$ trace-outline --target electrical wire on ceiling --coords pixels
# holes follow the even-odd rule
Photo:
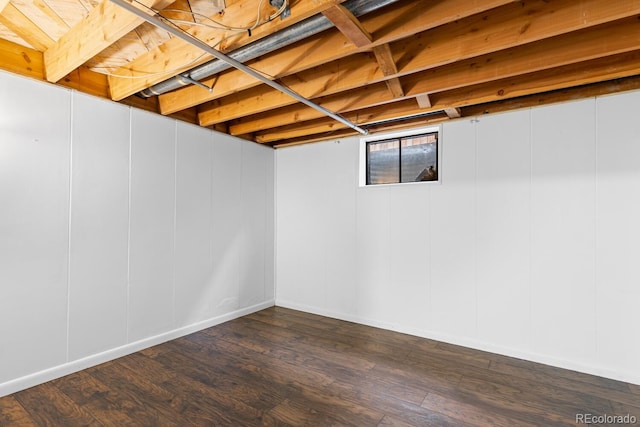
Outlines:
[[[242,26],[236,27],[227,25],[219,22],[205,15],[196,12],[177,9],[165,9],[161,10],[151,9],[152,10],[163,18],[174,23],[197,26],[237,33],[252,31],[260,26],[272,21],[282,15],[288,9],[288,0],[283,1],[281,6],[272,14],[267,17],[266,19],[262,20],[262,10],[265,0],[260,0],[257,13],[256,21],[250,26]],[[192,16],[194,19],[199,18],[203,21],[211,22],[211,24],[207,24],[203,22],[175,19],[169,18],[162,14],[167,12],[178,13],[184,13]]]
[[[167,74],[172,75],[181,71],[185,68],[195,64],[200,61],[204,57],[208,55],[204,53],[195,58],[187,64],[177,67],[173,69],[160,71],[156,72],[133,70],[132,68],[127,70],[133,73],[136,73],[136,75],[126,75],[114,73],[106,70],[108,70],[115,67],[99,66],[95,66],[91,67],[92,70],[96,70],[101,69],[100,73],[106,75],[120,78],[129,79],[143,79],[156,76],[163,75]],[[213,47],[217,46],[221,41],[213,45]]]
[[[153,13],[172,25],[177,28],[179,24],[204,27],[229,32],[236,34],[251,31],[277,18],[286,12],[289,4],[289,0],[284,0],[278,9],[264,20],[261,20],[262,14],[262,10],[265,0],[260,0],[258,7],[256,20],[254,24],[250,26],[240,27],[233,27],[220,23],[205,15],[196,12],[177,9],[166,9],[160,10],[149,7],[136,0],[132,0],[137,4]],[[91,67],[95,70],[100,69],[102,74],[114,77],[129,79],[142,79],[167,74],[171,75],[181,71],[186,67],[193,65],[206,55],[203,53],[187,64],[175,68],[171,70],[164,70],[159,72],[138,70],[128,70],[136,74],[134,75],[123,75],[107,71],[110,67]],[[164,12],[183,13],[206,20],[210,21],[215,25],[206,24],[198,22],[169,18],[161,14]],[[220,45],[226,38],[222,37],[218,42],[210,46],[215,48]],[[258,70],[254,70],[262,74],[266,74]]]

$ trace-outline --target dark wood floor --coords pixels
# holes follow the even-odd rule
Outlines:
[[[271,308],[0,399],[0,426],[206,426],[305,425],[318,426],[341,425],[366,426],[547,426],[576,425],[576,414],[632,415],[640,419],[640,387],[633,385],[419,338],[281,308]]]

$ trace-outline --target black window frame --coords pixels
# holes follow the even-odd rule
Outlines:
[[[364,154],[365,168],[365,186],[391,185],[423,182],[439,182],[441,174],[440,169],[439,147],[440,141],[440,129],[425,129],[423,130],[416,130],[415,133],[403,133],[397,136],[391,135],[378,139],[365,140]],[[426,136],[435,135],[436,165],[435,171],[437,176],[434,180],[412,181],[402,181],[402,141],[406,139],[425,137]],[[390,183],[372,183],[371,180],[369,155],[370,153],[370,145],[393,142],[398,141],[398,181]]]

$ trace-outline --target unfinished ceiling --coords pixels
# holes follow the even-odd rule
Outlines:
[[[530,1],[476,0],[288,0],[135,0],[132,4],[149,14],[157,13],[188,34],[233,57],[270,79],[371,132],[614,92],[640,88],[640,0],[534,0]],[[0,0],[0,68],[146,109],[275,147],[355,134],[354,129],[236,69],[107,0]]]

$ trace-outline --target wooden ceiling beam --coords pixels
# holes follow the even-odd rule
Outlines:
[[[0,69],[13,73],[40,80],[44,79],[44,65],[43,56],[41,52],[17,44],[0,38]]]
[[[453,107],[447,107],[443,110],[445,113],[450,119],[459,118],[461,117],[461,111],[459,108]]]
[[[320,97],[362,86],[372,80],[380,80],[385,79],[371,54],[358,54],[334,62],[326,66],[306,71],[297,75],[289,76],[280,79],[281,83],[309,99]],[[202,126],[227,121],[250,114],[258,113],[297,103],[295,99],[281,92],[275,90],[265,85],[261,85],[248,91],[239,92],[203,105],[200,108],[199,119]],[[365,74],[358,75],[359,71]]]
[[[508,99],[561,90],[569,88],[640,75],[640,49],[632,52],[610,56],[533,73],[499,80],[486,83],[472,85],[432,94],[433,108],[440,108],[453,105],[460,107],[466,107],[471,105],[484,104]]]
[[[627,91],[640,90],[640,75],[636,73],[627,77],[619,78],[612,80],[601,81],[585,85],[523,96],[507,99],[501,99],[481,104],[476,104],[461,108],[463,116],[479,116],[507,111],[511,111],[515,109],[527,108],[550,104],[606,95]],[[357,134],[349,129],[335,131],[330,134],[311,134],[289,139],[271,142],[270,145],[276,148],[291,146],[332,139]],[[372,126],[368,129],[373,133],[382,130],[386,131],[396,128],[408,128],[428,124],[426,119],[410,119],[395,123]],[[437,116],[434,121],[438,121]]]
[[[369,45],[373,39],[371,34],[365,29],[357,18],[347,9],[341,5],[335,5],[322,11],[323,15],[332,22],[335,27],[351,42],[357,47],[361,47]]]
[[[396,78],[392,78],[387,80],[386,79],[385,84],[386,84],[388,89],[395,99],[396,98],[400,98],[404,97],[404,91],[401,84],[400,79]]]
[[[311,108],[298,104],[289,106],[253,115],[242,117],[232,121],[229,127],[229,132],[233,135],[251,133],[291,123],[297,123],[322,117],[321,113]],[[394,98],[387,89],[385,83],[377,83],[349,91],[347,96],[343,93],[316,99],[316,103],[332,111],[339,112],[350,111],[366,107],[392,102]]]
[[[606,55],[606,46],[611,38],[603,34],[598,25],[606,18],[603,9],[606,5],[615,5],[604,9],[612,14],[612,19],[622,15],[636,16],[640,11],[640,3],[632,7],[616,7],[617,3],[590,2],[591,10],[584,4],[577,10],[574,0],[564,0],[557,3],[548,3],[548,9],[500,10],[500,15],[494,17],[498,27],[506,26],[505,34],[478,52],[486,50],[497,51],[496,56],[487,58],[505,63],[513,62],[512,58],[499,53],[510,48],[526,44],[526,49],[517,50],[522,67],[526,67],[526,58],[532,46],[538,46],[537,55],[542,55],[541,67],[557,66],[556,58],[565,54],[581,57],[572,61],[584,60],[575,49],[567,48],[563,41],[575,42],[589,50],[577,31],[592,27],[588,34],[598,34],[602,39],[591,38],[595,44],[591,49],[599,50],[598,56]],[[461,42],[455,33],[451,33],[462,22],[463,26],[459,36],[465,35],[464,44],[478,44],[482,47],[491,31],[474,17],[470,22],[457,21],[452,29],[447,26],[398,42],[399,48],[393,51],[402,52],[400,60],[403,64],[400,76],[431,69],[438,70],[442,65],[454,63],[481,69],[482,57],[474,59],[473,50],[467,48],[466,57],[472,57],[465,62],[455,62],[465,58],[459,50]],[[345,60],[340,60],[282,79],[285,84],[307,98],[314,98],[328,95],[386,79],[373,61],[363,55],[353,55]],[[292,104],[293,100],[274,91],[259,87],[236,95],[227,99],[220,99],[209,107],[203,106],[199,114],[201,125],[207,125]],[[633,40],[625,48],[636,42],[637,26],[631,24],[627,29],[636,32],[612,43],[618,43]],[[551,37],[549,46],[556,51],[555,58],[544,54],[547,44],[541,42],[546,34]],[[569,35],[557,36],[561,31],[570,31]],[[240,100],[245,107],[232,106]],[[424,46],[426,37],[430,40],[428,48]],[[475,70],[471,69],[466,74],[473,76]],[[404,93],[409,93],[407,87],[403,84]],[[522,28],[527,25],[529,29],[523,33]],[[165,112],[161,96],[161,111]],[[567,18],[563,21],[555,18]]]
[[[390,43],[445,24],[452,21],[474,15],[512,2],[512,0],[478,0],[471,3],[467,0],[447,0],[430,3],[426,6],[411,0],[395,3],[393,8],[388,8],[362,17],[361,21],[374,37],[373,45]],[[326,32],[267,55],[250,63],[252,67],[261,71],[266,75],[274,76],[279,78],[347,57],[362,50],[350,43],[345,43],[343,34],[336,30]],[[254,79],[237,70],[231,70],[202,81],[209,86],[216,85],[215,89],[211,94],[197,87],[189,86],[159,96],[162,114],[167,114],[210,101],[260,85]],[[391,24],[400,20],[402,25]]]
[[[405,94],[415,96],[420,94],[449,89],[466,85],[471,81],[489,81],[627,51],[634,50],[640,43],[640,22],[634,17],[600,25],[586,31],[578,31],[529,44],[525,46],[502,50],[495,53],[456,62],[448,66],[441,66],[421,72],[424,66],[418,65],[432,56],[432,50],[416,48],[406,52],[417,69],[404,68],[406,73],[413,72],[414,80],[409,76],[402,78]],[[282,79],[288,86],[309,98],[324,96],[383,80],[383,76],[371,62],[351,56],[346,64],[338,62],[300,74],[297,80]],[[217,108],[202,108],[199,114],[201,124],[205,125],[229,120],[242,116],[290,105],[293,101],[284,98],[273,91],[260,88],[258,92],[247,91],[230,98],[217,100]],[[233,107],[238,100],[242,100],[243,110]]]
[[[425,109],[432,107],[432,103],[430,98],[428,94],[421,94],[416,96],[416,100],[420,108]]]
[[[432,101],[429,107],[419,106],[423,112],[444,110],[452,107],[457,108],[493,102],[511,98],[521,97],[543,92],[548,92],[583,85],[640,75],[640,49],[632,52],[615,55],[518,76],[435,93],[427,97]],[[320,115],[310,114],[298,106],[292,106],[269,113],[243,118],[230,126],[230,133],[266,132],[270,128],[276,128],[291,124],[317,119]],[[322,105],[342,114],[353,111],[362,116],[365,110],[379,104],[381,99],[375,96],[384,95],[385,89],[379,86],[370,88],[366,96],[361,89],[349,96],[335,96],[327,99]]]
[[[145,21],[125,10],[108,0],[103,1],[55,43],[46,50],[44,55],[45,63],[46,79],[51,82],[56,82],[72,71],[80,66],[144,22]],[[144,6],[162,9],[172,3],[173,0],[139,0]],[[141,10],[145,10],[142,6],[138,6]]]
[[[263,132],[259,132],[255,134],[256,142],[267,143],[321,133],[331,132],[340,129],[344,129],[346,126],[340,123],[323,118],[296,125],[287,125]],[[377,122],[395,119],[402,116],[409,117],[423,114],[425,112],[418,107],[412,99],[408,99],[386,105],[374,107],[354,112],[346,113],[344,117],[361,125],[374,124]],[[434,115],[440,119],[439,114]]]
[[[589,97],[605,96],[614,93],[636,90],[640,90],[640,75],[635,75],[629,77],[595,83],[584,86],[575,87],[549,92],[534,94],[527,96],[495,101],[484,104],[473,105],[468,107],[463,107],[464,116],[477,116],[523,108],[535,107],[537,106],[582,99]]]
[[[384,76],[391,76],[397,74],[398,70],[390,47],[388,43],[382,45],[376,46],[372,49],[374,54]],[[399,78],[392,78],[385,81],[388,88],[392,95],[396,98],[400,98],[404,96],[404,92],[401,84]]]
[[[198,48],[177,38],[171,38],[163,44],[142,55],[127,65],[116,70],[109,77],[112,99],[118,100],[133,94],[164,80],[212,59]],[[291,4],[291,15],[283,20],[277,19],[260,26],[249,33],[243,32],[230,37],[226,31],[210,28],[194,27],[186,31],[191,35],[223,52],[229,52],[249,43],[254,42],[274,32],[278,31],[316,14],[345,0],[324,0],[316,2],[304,1]],[[216,20],[231,26],[250,25],[255,22],[256,4],[255,0],[239,0],[228,6],[222,16],[216,17]],[[195,103],[183,108],[193,107],[199,103]],[[180,111],[176,109],[170,112]]]
[[[5,40],[0,39],[0,68],[6,71],[42,81],[46,81],[44,75],[44,62],[43,53]],[[59,82],[60,85],[93,95],[108,98],[108,89],[106,76],[89,70],[84,67],[80,67],[72,72]]]
[[[540,93],[534,93],[530,95],[507,99],[496,100],[481,104],[476,104],[460,108],[462,116],[477,116],[522,108],[527,108],[560,102],[610,94],[625,91],[640,89],[640,75],[632,75],[627,77],[599,82]],[[285,126],[268,131],[258,133],[257,138],[259,142],[281,147],[334,138],[341,132],[348,132],[348,130],[339,130],[342,125],[338,124],[329,130],[329,121],[325,119],[309,122],[305,127],[305,133],[295,132],[295,126]],[[435,122],[442,120],[442,116],[428,116],[424,118],[410,118],[405,121],[399,121],[397,126],[404,127],[415,125],[415,121],[422,122],[430,121]],[[376,109],[370,109],[359,112],[359,116],[383,118],[384,112],[377,116],[375,111],[382,107],[376,107]],[[406,114],[416,111],[407,105]],[[368,130],[372,131],[378,126],[370,126]],[[381,127],[388,131],[389,127],[383,125]],[[353,131],[348,134],[355,134]]]
[[[43,52],[55,43],[53,39],[41,29],[25,15],[15,6],[11,2],[4,5],[0,17],[0,22],[38,51]]]

